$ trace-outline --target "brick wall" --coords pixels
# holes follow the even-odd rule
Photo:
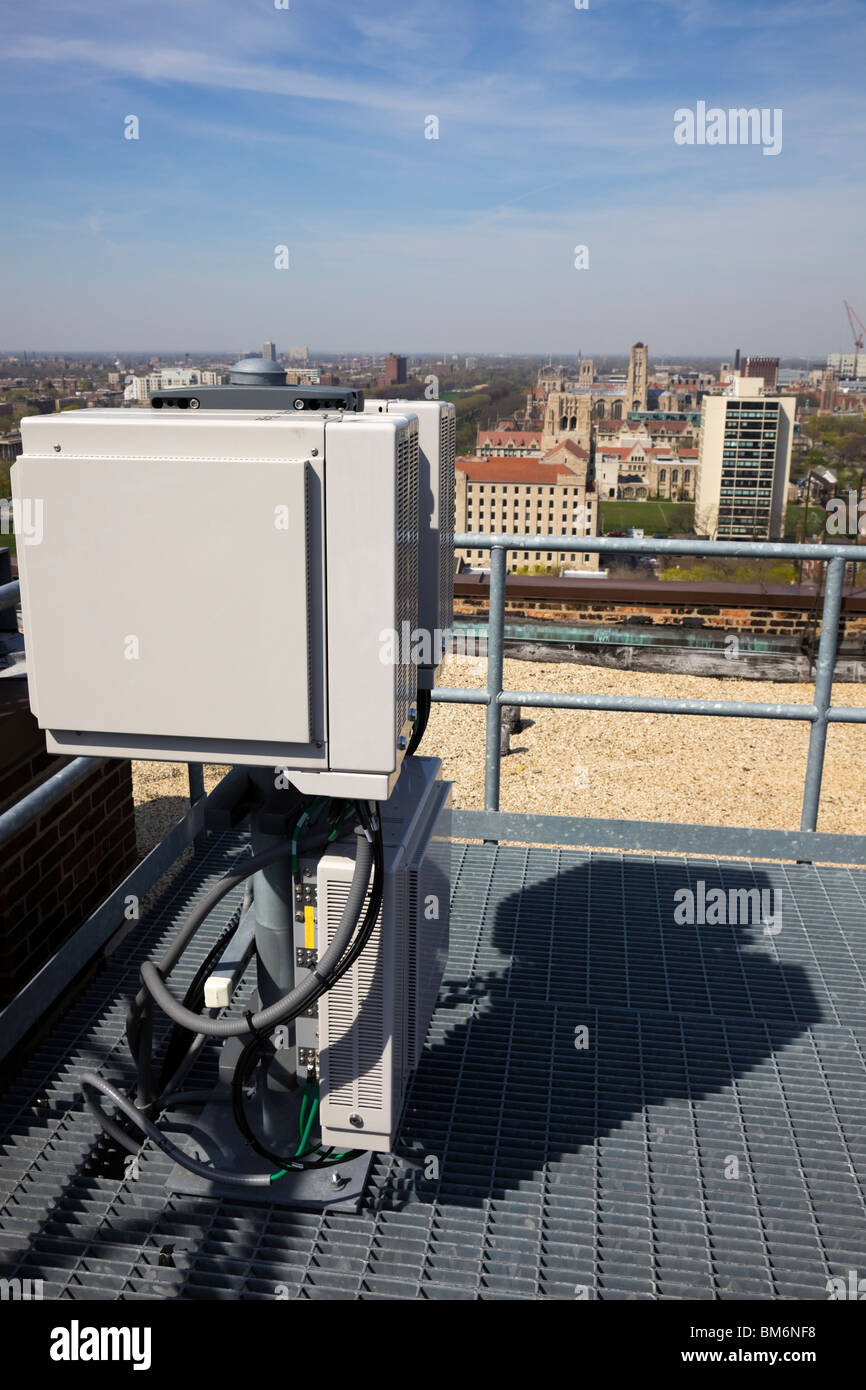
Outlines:
[[[808,614],[784,609],[733,608],[707,605],[628,605],[620,603],[581,605],[543,601],[532,605],[506,600],[506,615],[514,619],[524,618],[548,622],[560,621],[565,625],[595,623],[612,626],[638,622],[647,625],[682,626],[685,619],[691,627],[695,618],[701,619],[700,626],[727,631],[748,632],[761,635],[800,635],[805,630]],[[455,603],[455,616],[485,621],[487,612],[487,599],[468,602],[464,600]],[[866,639],[866,614],[844,615],[840,633],[849,638],[860,637]]]
[[[739,594],[735,591],[753,586],[716,586],[713,594],[685,596],[686,585],[661,582],[609,587],[621,589],[608,600],[600,598],[597,585],[591,581],[575,581],[581,588],[561,589],[565,581],[553,579],[515,581],[510,575],[506,585],[506,618],[558,622],[570,626],[580,624],[678,626],[699,626],[723,631],[783,636],[798,639],[808,630],[814,637],[820,634],[820,595],[815,612],[815,595],[804,591],[795,603],[787,596],[779,603],[772,592]],[[472,586],[457,579],[454,610],[457,617],[486,621],[488,602],[487,580]],[[840,640],[866,645],[866,613],[860,592],[845,595],[840,626]]]
[[[6,1003],[80,926],[136,864],[137,857],[130,763],[114,761],[98,768],[58,802],[25,828],[0,853],[0,1004]],[[0,812],[8,807],[69,761],[49,754],[28,708],[22,708],[22,693],[10,691],[0,704]],[[18,681],[1,683],[17,687]]]

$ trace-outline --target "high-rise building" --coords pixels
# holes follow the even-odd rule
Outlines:
[[[294,346],[289,348],[289,361],[306,363],[308,356],[308,350],[306,346]]]
[[[407,361],[406,357],[391,353],[386,358],[383,379],[383,385],[390,385],[405,384],[407,380]]]
[[[827,367],[835,371],[840,379],[851,380],[866,380],[866,353],[859,352],[853,353],[838,353],[830,354],[827,359]]]
[[[265,360],[275,362],[277,359],[277,354],[275,344],[267,340],[263,345],[262,356]]]
[[[745,364],[742,375],[747,378],[762,379],[766,393],[776,389],[780,358],[761,356],[750,356],[745,359]]]
[[[695,514],[696,533],[715,539],[777,540],[783,538],[796,402],[794,397],[767,397],[759,380],[736,375],[723,395],[705,396],[703,402]]]

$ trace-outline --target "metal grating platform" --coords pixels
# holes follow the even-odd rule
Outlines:
[[[147,1146],[135,1180],[100,1137],[77,1092],[77,1076],[93,1064],[114,1080],[130,1078],[121,1040],[125,998],[135,987],[139,962],[246,844],[242,836],[224,836],[174,884],[169,898],[76,1003],[0,1101],[0,1276],[43,1279],[46,1299],[469,1298],[827,1298],[827,1278],[866,1268],[866,940],[864,871],[456,845],[451,955],[438,1008],[407,1107],[399,1154],[376,1159],[363,1210],[356,1215],[286,1212],[270,1204],[167,1196],[163,1183],[171,1161]],[[772,936],[758,926],[675,925],[674,892],[701,879],[707,887],[776,889],[783,930]],[[210,923],[214,936],[237,902],[230,898]]]

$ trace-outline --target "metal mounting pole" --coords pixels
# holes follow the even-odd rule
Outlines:
[[[505,546],[495,545],[491,548],[491,560],[488,624],[486,737],[485,768],[485,810],[498,811],[500,790],[500,728],[501,716],[499,697],[502,692],[503,672],[505,585],[507,550]]]
[[[253,880],[253,905],[257,962],[257,980],[260,1008],[266,1008],[280,999],[294,987],[294,902],[290,852],[286,836],[263,832],[260,825],[260,811],[251,812],[251,836],[253,853],[257,854],[279,845],[285,845],[286,853],[255,874]],[[276,1038],[285,1040],[286,1046],[278,1046],[270,1063],[261,1067],[262,1105],[262,1139],[280,1151],[286,1144],[287,1119],[293,1112],[285,1106],[287,1093],[297,1088],[295,1029],[292,1022],[285,1033],[277,1032]],[[274,796],[273,771],[262,769],[251,771],[251,777],[265,793]]]
[[[846,560],[837,556],[828,562],[814,692],[814,705],[818,711],[811,727],[805,778],[805,786],[800,829],[810,831],[816,830],[828,727]]]

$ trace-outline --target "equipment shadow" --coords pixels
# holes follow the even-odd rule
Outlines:
[[[394,1157],[374,1199],[377,1205],[396,1208],[417,1200],[477,1206],[563,1169],[580,1169],[600,1139],[632,1127],[645,1145],[671,1125],[681,1138],[693,1135],[692,1103],[726,1090],[824,1016],[805,969],[782,956],[787,932],[796,935],[798,916],[759,866],[596,856],[508,893],[467,940],[472,907],[455,895],[461,918],[452,928],[451,955],[422,1058],[409,1089]],[[713,888],[724,889],[726,922],[675,920],[689,915],[684,888],[693,893],[693,916],[714,916],[706,901]],[[728,1153],[734,1127],[720,1126],[721,1153]],[[477,963],[469,978],[459,978],[455,967],[467,958]],[[772,917],[767,926],[760,920],[761,892]]]

